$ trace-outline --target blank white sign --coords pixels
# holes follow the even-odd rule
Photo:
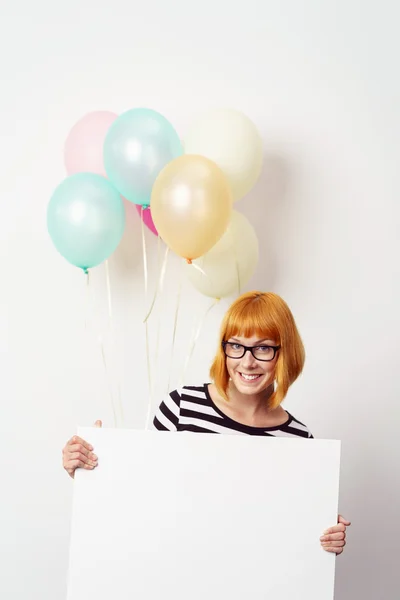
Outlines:
[[[323,551],[319,539],[325,529],[337,522],[340,451],[340,442],[332,440],[292,439],[246,436],[82,428],[77,433],[92,444],[99,459],[99,467],[93,471],[78,470],[75,477],[68,596],[71,600],[333,600],[335,555]]]

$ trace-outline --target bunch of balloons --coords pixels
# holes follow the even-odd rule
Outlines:
[[[245,217],[233,208],[233,203],[247,194],[257,181],[262,167],[263,153],[261,137],[251,119],[236,110],[213,110],[203,115],[189,130],[183,142],[170,122],[158,112],[145,108],[135,108],[118,116],[112,112],[99,111],[88,114],[77,122],[67,137],[64,150],[64,160],[68,176],[55,190],[48,205],[47,220],[49,234],[56,248],[69,262],[85,271],[103,262],[115,251],[122,237],[125,225],[125,211],[123,198],[135,204],[147,227],[188,263],[187,274],[193,285],[203,294],[216,298],[228,296],[243,286],[254,272],[258,259],[258,241],[254,229]],[[198,269],[193,268],[192,262],[199,265]]]

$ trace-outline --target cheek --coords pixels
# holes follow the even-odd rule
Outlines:
[[[271,363],[267,363],[266,367],[265,368],[265,372],[266,374],[275,375],[276,362],[275,360]]]
[[[273,362],[268,364],[267,371],[270,375],[272,379],[275,379],[276,371],[277,358],[276,356]]]
[[[229,376],[232,377],[232,375],[234,371],[236,366],[237,366],[236,361],[234,361],[231,359],[227,358],[226,361],[226,365]]]
[[[265,363],[262,368],[264,375],[268,380],[268,384],[270,384],[275,378],[276,364],[276,360],[272,361],[274,362],[269,363]]]

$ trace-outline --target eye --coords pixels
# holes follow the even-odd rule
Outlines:
[[[233,350],[240,350],[244,347],[240,344],[236,343],[229,343],[229,344]]]
[[[271,347],[269,346],[259,346],[258,345],[257,350],[263,353],[269,353],[271,349]]]

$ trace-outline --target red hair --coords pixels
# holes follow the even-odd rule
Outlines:
[[[252,337],[256,335],[263,339],[270,339],[281,346],[275,367],[275,374],[276,388],[269,401],[271,407],[278,407],[284,399],[290,386],[298,377],[302,371],[305,360],[305,354],[304,347],[293,316],[289,308],[283,299],[275,293],[254,291],[241,295],[230,307],[225,315],[221,325],[218,350],[210,370],[210,375],[222,397],[228,400],[227,393],[229,382],[229,376],[226,364],[226,358],[221,344],[234,336]]]

